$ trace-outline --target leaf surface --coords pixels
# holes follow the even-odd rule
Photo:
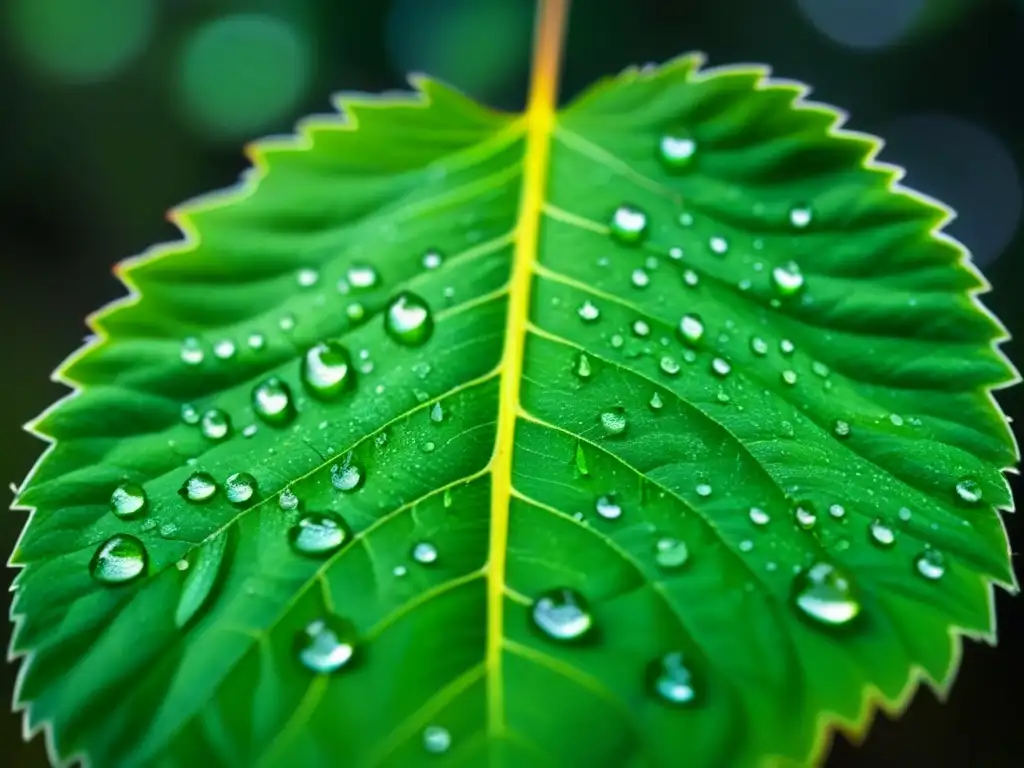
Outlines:
[[[898,711],[920,678],[943,690],[957,667],[960,634],[993,636],[991,584],[1015,587],[999,511],[1012,505],[1001,470],[1017,462],[1016,446],[989,392],[1016,379],[995,344],[1005,334],[973,297],[986,286],[958,244],[939,233],[948,211],[895,185],[900,171],[873,163],[877,140],[839,130],[836,111],[803,102],[804,88],[750,67],[703,71],[695,55],[598,83],[553,120],[494,114],[430,79],[415,80],[418,97],[342,99],[339,116],[305,122],[296,138],[254,145],[254,169],[237,189],[184,205],[175,215],[187,238],[126,264],[121,275],[136,292],[91,319],[99,339],[67,362],[59,375],[77,391],[32,425],[52,443],[18,499],[35,511],[16,551],[15,654],[25,656],[16,699],[32,731],[47,725],[55,761],[86,754],[93,765],[534,765],[587,766],[752,765],[773,757],[803,762],[820,755],[826,722],[862,731],[873,704]],[[126,481],[145,489],[142,513],[115,515],[110,497]],[[253,494],[238,493],[237,472],[255,479]],[[97,569],[126,583],[99,584]]]

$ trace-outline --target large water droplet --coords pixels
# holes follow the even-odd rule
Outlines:
[[[660,568],[670,571],[677,570],[687,564],[689,560],[689,549],[685,542],[679,539],[671,537],[661,537],[655,542],[654,553],[655,562]]]
[[[683,706],[692,704],[695,698],[695,692],[691,672],[684,662],[684,653],[677,651],[673,651],[652,662],[647,668],[647,682],[649,690],[660,702],[674,706]]]
[[[451,747],[452,739],[449,731],[441,726],[431,725],[425,728],[423,732],[422,739],[424,750],[431,754],[441,754],[446,752]]]
[[[361,466],[353,460],[353,454],[350,450],[344,458],[341,464],[331,465],[331,482],[335,489],[348,493],[357,490],[365,480],[364,472]]]
[[[619,518],[622,513],[622,508],[618,501],[617,495],[613,493],[600,496],[596,501],[595,509],[599,516],[605,519],[612,520]]]
[[[875,519],[869,526],[869,533],[872,543],[883,548],[889,548],[895,544],[895,531],[881,519]]]
[[[772,278],[773,284],[777,293],[783,296],[792,296],[799,292],[804,286],[804,279],[799,267],[795,262],[791,261],[786,264],[775,267],[772,272]]]
[[[289,531],[289,541],[293,549],[298,553],[306,556],[322,558],[334,553],[352,539],[351,530],[343,519],[330,513],[304,515]]]
[[[323,401],[332,401],[339,398],[353,387],[355,376],[349,351],[337,341],[326,341],[315,346],[308,350],[303,358],[300,371],[302,383],[311,395]]]
[[[696,154],[696,142],[688,136],[675,134],[665,134],[660,139],[658,145],[658,158],[667,171],[676,172],[690,167]]]
[[[818,562],[799,574],[794,581],[793,597],[795,604],[805,615],[818,623],[835,626],[844,625],[852,621],[859,614],[861,606],[853,594],[849,581],[837,568],[828,563]]]
[[[317,674],[328,674],[338,671],[351,662],[357,648],[357,635],[354,625],[350,622],[332,614],[311,622],[296,636],[296,653],[301,664],[309,670]]]
[[[705,330],[704,325],[700,316],[693,313],[682,315],[677,330],[678,336],[682,342],[690,345],[698,343],[703,336]]]
[[[178,493],[188,501],[192,503],[202,503],[210,500],[217,492],[218,486],[214,478],[209,473],[200,471],[194,473],[187,478]]]
[[[253,500],[257,492],[257,481],[251,474],[243,472],[233,474],[226,479],[225,486],[225,494],[229,502],[237,506],[243,506]]]
[[[91,560],[89,568],[91,576],[98,582],[108,585],[126,584],[141,576],[145,572],[148,560],[146,549],[140,540],[128,534],[119,534],[108,539],[99,546]]]
[[[622,204],[613,212],[610,228],[613,238],[622,243],[633,245],[638,244],[646,237],[648,226],[647,215],[639,209],[630,205]]]
[[[918,574],[927,579],[932,581],[940,579],[944,575],[946,570],[945,561],[942,553],[934,549],[927,549],[918,556],[915,561],[915,566]]]
[[[291,390],[287,384],[276,377],[271,377],[256,386],[252,393],[252,407],[257,416],[266,423],[272,426],[283,426],[288,424],[295,418],[296,412]]]
[[[421,564],[427,565],[435,563],[438,558],[438,551],[435,545],[429,542],[419,542],[413,547],[412,556],[415,561]]]
[[[200,429],[203,436],[210,440],[217,441],[223,440],[230,435],[232,428],[230,418],[227,413],[220,409],[214,409],[207,410],[202,416]]]
[[[610,436],[618,436],[624,433],[627,427],[627,420],[625,410],[620,406],[601,412],[599,419],[601,426],[605,433]]]
[[[415,294],[406,291],[399,294],[390,302],[386,310],[384,321],[385,332],[400,345],[413,347],[420,346],[426,343],[433,333],[434,323],[430,309],[425,300]]]
[[[955,488],[956,495],[959,500],[965,504],[973,506],[979,504],[983,498],[983,491],[979,482],[973,478],[968,477],[960,480],[956,483]]]
[[[533,604],[530,615],[533,625],[551,640],[562,643],[570,643],[582,640],[592,631],[594,624],[593,616],[584,597],[576,591],[568,588],[560,588],[545,593],[538,597]]]
[[[142,486],[136,483],[126,482],[118,486],[111,495],[110,504],[111,509],[116,516],[123,519],[131,518],[144,513],[147,503],[147,496]]]

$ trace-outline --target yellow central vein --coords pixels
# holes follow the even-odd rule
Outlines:
[[[570,0],[538,0],[533,63],[529,99],[525,116],[526,138],[523,185],[516,230],[505,345],[501,363],[502,375],[499,394],[499,408],[495,450],[492,460],[492,486],[487,593],[487,638],[485,663],[488,674],[488,726],[491,733],[500,732],[504,726],[504,699],[502,666],[506,564],[511,496],[513,444],[519,408],[525,340],[529,316],[531,283],[538,254],[539,227],[545,199],[551,139],[553,131],[562,42]]]

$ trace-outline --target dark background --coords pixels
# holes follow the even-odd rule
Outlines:
[[[299,115],[328,110],[330,93],[342,89],[377,91],[403,87],[405,70],[427,70],[495,106],[518,110],[524,101],[533,0],[1,0],[0,5],[0,324],[0,486],[21,482],[44,446],[19,428],[65,392],[47,376],[83,340],[84,315],[124,293],[109,267],[154,242],[177,236],[163,212],[185,198],[232,183],[246,164],[239,149],[247,139],[288,130]],[[1024,162],[1024,2],[1013,0],[576,0],[567,49],[563,94],[568,98],[594,79],[633,63],[657,62],[695,48],[709,53],[709,63],[766,62],[781,76],[812,83],[816,98],[851,111],[850,127],[881,135],[890,141],[881,158],[908,168],[907,183],[952,205],[961,215],[949,230],[969,246],[995,289],[986,302],[1016,336],[1024,335],[1020,175]],[[838,741],[829,766],[1011,766],[1024,762],[1024,603],[1001,594],[996,597],[1002,641],[997,649],[970,643],[948,704],[923,690],[898,724],[881,717],[859,749]],[[19,720],[0,705],[0,765],[45,766],[42,739],[22,745]],[[0,512],[0,554],[10,552],[26,516],[20,512]],[[999,396],[1011,417],[1024,412],[1024,392],[1019,388]],[[9,700],[17,668],[0,665],[0,699]],[[1024,538],[1018,519],[1007,518],[1017,546]],[[1008,355],[1024,362],[1019,342],[1008,342]],[[7,646],[8,625],[0,622],[0,645]]]

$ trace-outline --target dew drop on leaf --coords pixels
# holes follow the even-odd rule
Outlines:
[[[642,338],[647,337],[650,333],[650,327],[647,322],[641,319],[637,319],[632,324],[631,328],[635,336]]]
[[[530,615],[533,625],[549,639],[560,643],[570,643],[582,640],[592,631],[594,624],[593,616],[584,597],[576,591],[568,588],[560,588],[545,593],[538,597],[533,604]]]
[[[781,377],[783,382],[788,385],[792,386],[796,384],[798,380],[798,376],[796,372],[790,369],[782,371]]]
[[[126,534],[118,534],[106,540],[96,551],[91,560],[89,567],[92,578],[98,582],[107,585],[117,585],[129,583],[144,574],[149,558],[143,543],[133,536]]]
[[[217,441],[223,440],[229,436],[232,430],[231,421],[227,413],[220,409],[210,409],[202,415],[200,430],[203,436],[210,440]]]
[[[983,498],[983,493],[982,488],[976,479],[968,477],[958,481],[955,486],[956,497],[964,504],[973,506],[979,504]]]
[[[648,224],[647,215],[642,211],[632,206],[623,203],[613,212],[610,225],[610,232],[614,239],[621,243],[633,245],[638,244],[643,240],[647,233]]]
[[[576,376],[583,381],[588,380],[592,374],[592,367],[589,359],[585,353],[580,352],[577,357],[574,369]]]
[[[349,287],[358,290],[369,290],[375,288],[380,281],[380,276],[377,270],[373,266],[361,263],[357,263],[349,266],[346,272],[346,281]]]
[[[291,390],[287,384],[276,377],[270,377],[259,384],[252,390],[252,406],[255,413],[261,420],[272,426],[284,426],[288,424],[295,418],[296,412]]]
[[[768,344],[763,338],[755,336],[750,339],[750,348],[753,353],[758,356],[765,356],[768,351]]]
[[[748,514],[751,521],[754,525],[761,526],[767,525],[770,521],[770,517],[768,513],[762,509],[757,507],[751,507]]]
[[[689,136],[673,134],[665,134],[660,139],[658,145],[658,158],[665,169],[671,172],[677,172],[688,168],[692,163],[696,154],[696,142]]]
[[[213,476],[206,472],[199,471],[194,473],[187,478],[179,491],[179,495],[191,503],[203,503],[210,500],[217,492],[218,486]]]
[[[182,343],[180,351],[181,360],[188,365],[194,366],[202,363],[205,358],[205,354],[200,342],[196,337],[188,337]]]
[[[413,559],[418,563],[426,565],[432,564],[436,562],[438,557],[438,551],[436,546],[428,542],[419,542],[413,547],[412,554]]]
[[[289,542],[294,551],[302,555],[310,557],[323,558],[337,551],[351,540],[352,534],[346,522],[338,516],[330,513],[304,515],[289,531]]]
[[[430,410],[429,415],[431,421],[436,424],[442,423],[445,417],[445,415],[442,404],[439,401],[434,403]]]
[[[812,361],[811,366],[812,372],[821,378],[827,378],[830,374],[830,370],[827,365],[819,361]]]
[[[296,282],[300,287],[307,288],[316,285],[319,280],[319,273],[316,269],[310,268],[302,268],[296,274]]]
[[[600,309],[589,300],[587,300],[578,308],[577,313],[581,320],[587,323],[592,323],[597,321],[600,316]]]
[[[685,542],[679,539],[671,537],[661,537],[655,542],[654,553],[655,562],[659,568],[668,571],[678,570],[687,564],[689,560],[689,549]]]
[[[699,283],[699,276],[693,269],[686,269],[683,274],[683,283],[689,287],[696,287]]]
[[[652,695],[661,703],[671,706],[684,706],[693,704],[696,697],[691,671],[685,663],[684,654],[677,650],[666,654],[650,663],[647,669],[647,686]]]
[[[308,350],[302,360],[300,373],[301,381],[311,396],[323,401],[334,401],[353,388],[355,376],[350,354],[343,345],[335,341],[327,341],[317,344]]]
[[[341,464],[334,464],[331,468],[331,482],[334,488],[340,491],[348,493],[355,491],[362,485],[365,479],[365,475],[361,466],[353,460],[353,455],[350,451],[344,458]]]
[[[328,674],[336,672],[349,664],[355,653],[357,642],[357,634],[351,622],[333,615],[327,615],[308,624],[296,637],[296,652],[299,662],[307,669],[317,674]]]
[[[836,419],[833,423],[833,427],[832,431],[835,437],[842,439],[849,437],[851,433],[851,428],[849,423],[844,420]]]
[[[425,300],[412,292],[404,291],[393,298],[387,307],[384,318],[384,327],[387,334],[395,341],[403,346],[416,347],[425,344],[433,334],[434,322],[430,309]]]
[[[731,366],[727,361],[722,358],[717,357],[712,360],[711,367],[712,372],[718,376],[723,378],[729,375],[731,371]]]
[[[811,222],[813,217],[813,213],[810,207],[805,204],[799,204],[791,208],[788,215],[789,222],[794,228],[803,229],[807,227]]]
[[[673,357],[666,355],[660,358],[659,363],[659,367],[662,372],[670,376],[675,376],[679,374],[681,367],[678,361]]]
[[[214,356],[221,360],[228,360],[234,357],[236,353],[236,346],[234,342],[229,339],[224,339],[216,343],[213,348]]]
[[[817,623],[834,626],[849,624],[859,613],[861,605],[855,597],[849,581],[835,566],[824,562],[818,562],[798,574],[794,581],[793,592],[794,603],[802,613]]]
[[[195,425],[199,423],[201,417],[197,409],[192,404],[186,403],[181,406],[181,421],[187,425]]]
[[[646,288],[650,283],[650,276],[645,270],[638,268],[633,271],[631,275],[631,282],[634,287],[639,288]]]
[[[786,264],[775,267],[772,272],[772,281],[776,292],[781,296],[788,297],[797,294],[804,286],[804,279],[799,267],[793,260]]]
[[[428,270],[433,270],[439,268],[444,260],[442,256],[437,250],[431,250],[424,253],[421,262],[423,267]]]
[[[230,475],[225,482],[225,494],[228,501],[232,504],[238,506],[243,506],[253,500],[257,492],[257,481],[251,474],[243,472]]]
[[[110,508],[117,517],[127,519],[135,517],[143,513],[147,505],[147,497],[145,491],[141,485],[131,482],[124,482],[113,491],[110,501]]]
[[[712,253],[719,255],[725,255],[729,249],[729,242],[725,237],[719,236],[712,236],[708,242],[708,246]]]
[[[700,341],[704,334],[704,325],[700,316],[692,313],[682,315],[677,330],[678,336],[683,343],[690,344],[695,344]]]
[[[946,573],[945,561],[942,553],[934,549],[927,549],[918,556],[915,561],[915,567],[918,574],[924,578],[933,581],[940,579]]]
[[[610,436],[618,436],[624,433],[627,427],[627,420],[625,410],[620,407],[615,407],[602,412],[599,419],[600,424],[605,433]]]
[[[779,348],[781,353],[786,356],[790,356],[794,353],[795,349],[795,345],[791,340],[787,339],[782,339],[779,343]]]
[[[869,533],[871,542],[877,546],[884,548],[892,547],[895,543],[895,531],[881,519],[876,519],[869,524]]]
[[[448,751],[451,746],[452,739],[449,731],[443,727],[435,725],[430,725],[425,728],[422,735],[422,742],[425,751],[431,754],[442,754]]]
[[[658,392],[654,392],[651,396],[649,402],[649,406],[652,410],[657,411],[661,410],[664,404],[662,398]]]
[[[254,351],[259,351],[265,348],[266,342],[265,337],[259,333],[253,333],[248,336],[247,344],[250,349]]]
[[[795,521],[799,527],[805,530],[809,530],[813,528],[817,521],[817,514],[814,505],[808,501],[800,501],[795,504],[793,513]]]
[[[830,516],[836,519],[841,519],[845,516],[846,512],[845,507],[840,504],[836,503],[829,506],[829,512]]]
[[[704,498],[709,497],[713,493],[713,489],[710,484],[705,482],[701,482],[696,485],[695,489],[698,495]]]
[[[595,503],[595,509],[598,515],[605,519],[610,520],[618,519],[622,513],[622,508],[618,501],[617,495],[612,493],[599,496]]]
[[[280,493],[278,501],[279,508],[285,511],[292,511],[297,509],[299,505],[299,499],[295,493],[290,488],[286,488]]]

